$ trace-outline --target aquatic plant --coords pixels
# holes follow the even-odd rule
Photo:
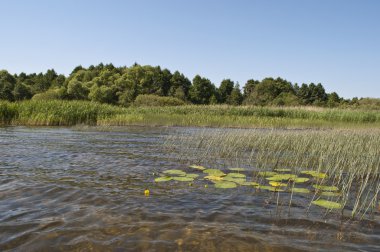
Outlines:
[[[163,171],[163,173],[171,175],[184,176],[186,176],[186,172],[182,171],[183,170],[171,169],[173,170],[169,170]]]
[[[217,188],[226,189],[235,188],[237,187],[236,183],[228,181],[219,181],[214,183],[214,187]]]
[[[216,169],[205,169],[207,170],[203,170],[203,172],[208,174],[212,176],[219,176],[217,177],[225,176],[226,174],[220,170]]]
[[[196,157],[196,162],[216,167],[247,167],[245,171],[240,172],[259,184],[261,189],[274,191],[276,187],[269,185],[270,181],[287,184],[286,191],[290,193],[290,206],[293,193],[301,193],[310,198],[310,207],[316,205],[312,202],[322,197],[341,205],[347,215],[349,210],[352,218],[363,218],[375,211],[378,205],[380,192],[380,129],[307,130],[278,130],[260,129],[256,130],[242,129],[203,129],[189,135],[175,135],[168,138],[165,145],[174,153],[179,153],[181,162],[193,162],[191,158]],[[227,175],[227,180],[233,182],[235,178]],[[245,184],[249,181],[241,181],[241,184]]]
[[[191,168],[199,170],[205,170],[206,168],[202,166],[196,165],[190,165],[189,168]]]
[[[335,128],[380,127],[380,113],[376,111],[370,111],[347,109],[329,109],[306,107],[271,107],[208,105],[192,105],[163,107],[123,107],[86,101],[50,100],[28,100],[13,103],[5,101],[0,101],[0,124],[7,125],[47,125],[51,126],[62,125],[70,126],[79,124],[112,126],[137,125],[189,126],[230,127],[236,127],[255,128],[259,127],[282,128]]]
[[[154,181],[157,182],[166,182],[172,180],[172,177],[157,177],[159,178],[155,178]]]
[[[312,201],[312,204],[320,206],[325,208],[332,209],[338,209],[342,208],[342,205],[336,202],[326,200],[322,199],[317,199],[319,200]]]

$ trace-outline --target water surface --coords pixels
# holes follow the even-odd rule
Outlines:
[[[339,214],[328,213],[315,206],[306,214],[308,200],[301,195],[295,197],[288,215],[288,205],[277,206],[276,194],[256,191],[246,187],[226,191],[210,187],[205,188],[204,183],[196,182],[192,184],[177,182],[159,184],[152,182],[156,174],[167,169],[184,169],[197,157],[185,156],[192,154],[174,152],[164,146],[165,139],[172,134],[196,134],[197,128],[165,128],[133,127],[118,129],[103,130],[96,128],[52,128],[6,127],[0,129],[0,251],[222,251],[380,251],[380,222],[377,214],[374,219],[359,222],[340,218]],[[144,193],[145,188],[150,188],[151,195],[145,198]]]

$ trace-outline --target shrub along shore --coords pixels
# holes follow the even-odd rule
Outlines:
[[[137,106],[123,107],[86,101],[46,100],[29,100],[17,102],[0,101],[0,125],[9,125],[50,126],[96,125],[113,126],[141,125],[146,126],[185,126],[259,128],[263,127],[276,128],[355,128],[359,127],[376,128],[380,126],[380,113],[376,110],[371,111],[347,109],[311,107],[230,106],[226,105],[193,105],[171,106]]]

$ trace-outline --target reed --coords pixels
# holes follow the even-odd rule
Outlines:
[[[361,128],[375,128],[380,126],[380,112],[374,110],[370,111],[343,109],[329,109],[310,107],[266,107],[211,105],[204,106],[198,105],[155,107],[131,107],[127,108],[104,104],[95,103],[86,101],[43,100],[31,100],[13,103],[0,100],[0,123],[4,125],[37,125],[56,126],[62,125],[69,126],[78,124],[97,125],[111,125],[115,126],[138,125],[184,126],[217,127],[256,128]]]
[[[367,214],[376,210],[380,193],[380,129],[349,129],[315,130],[225,129],[204,129],[191,133],[171,136],[167,140],[166,145],[172,153],[177,153],[181,163],[192,163],[214,168],[245,167],[252,171],[252,176],[255,181],[262,183],[264,179],[257,174],[261,171],[274,171],[280,168],[290,169],[292,174],[299,175],[304,170],[311,170],[328,174],[328,177],[318,179],[313,182],[313,186],[335,186],[339,188],[339,193],[329,195],[324,198],[316,188],[310,202],[320,198],[334,201],[342,205],[345,212],[349,212],[352,218],[364,218]],[[289,183],[288,187],[291,188],[295,184]],[[290,205],[293,194],[290,194]]]

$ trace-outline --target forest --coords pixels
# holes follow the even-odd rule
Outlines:
[[[83,100],[122,106],[127,107],[131,105],[153,105],[218,104],[267,106],[306,106],[337,107],[359,107],[380,108],[380,99],[366,98],[360,98],[344,99],[335,92],[327,93],[321,83],[304,83],[300,84],[290,82],[280,77],[276,78],[269,77],[261,80],[249,79],[241,89],[239,83],[227,78],[217,86],[205,77],[197,75],[191,80],[178,71],[172,72],[159,66],[141,65],[136,63],[129,67],[116,67],[111,64],[92,65],[87,68],[78,66],[67,76],[58,73],[53,69],[48,70],[44,73],[27,73],[12,74],[5,70],[0,70],[0,100],[17,101],[32,99],[37,100]]]

